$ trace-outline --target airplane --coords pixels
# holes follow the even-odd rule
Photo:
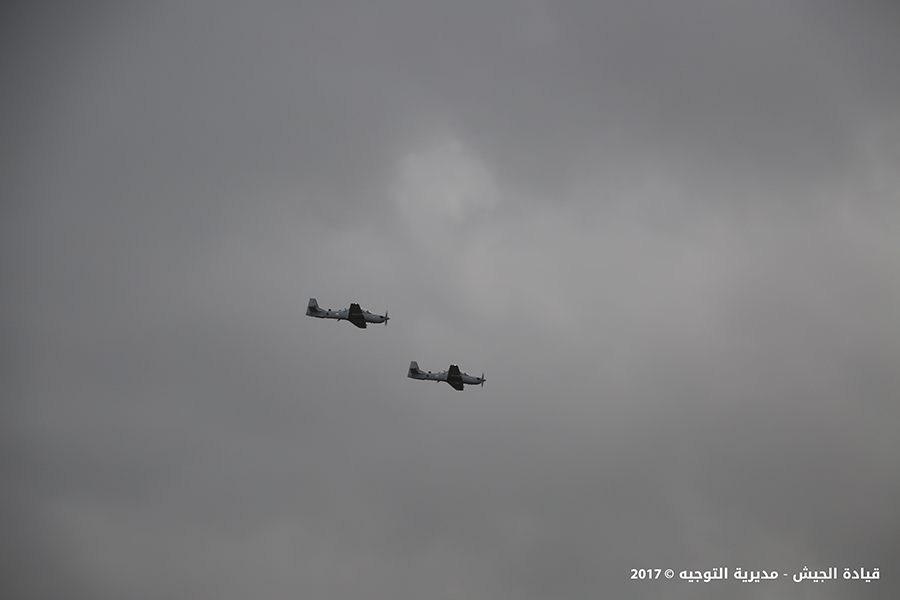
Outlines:
[[[352,303],[348,309],[337,310],[333,311],[329,309],[325,310],[319,307],[315,298],[310,298],[309,301],[306,315],[324,319],[347,320],[359,328],[366,328],[366,323],[384,323],[386,326],[389,319],[387,310],[383,316],[375,314],[362,310],[358,303]]]
[[[420,370],[416,361],[412,361],[409,366],[408,377],[422,380],[445,381],[458,391],[462,391],[464,384],[483,386],[485,381],[484,373],[480,378],[461,372],[457,365],[450,365],[449,370],[444,372],[438,372],[432,373],[431,371],[425,372]]]

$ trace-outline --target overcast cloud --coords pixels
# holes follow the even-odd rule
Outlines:
[[[0,596],[19,599],[212,598],[536,599],[600,598],[895,599],[900,586],[900,5],[885,0],[621,1],[537,0],[194,2],[12,2],[0,9],[0,245],[3,404],[0,413]],[[390,311],[390,325],[366,329],[303,316],[312,296],[324,307]],[[678,572],[723,567],[785,572],[778,581],[686,583]],[[455,365],[488,381],[465,391],[405,377],[410,360],[431,371]],[[880,569],[879,581],[792,582],[791,574],[830,567]],[[637,568],[672,568],[674,580],[631,581]]]

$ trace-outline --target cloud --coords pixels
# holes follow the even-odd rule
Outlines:
[[[629,581],[630,568],[800,568],[897,564],[898,428],[898,174],[895,8],[880,4],[679,1],[675,4],[500,1],[433,6],[394,0],[375,4],[194,3],[156,8],[7,9],[0,62],[9,126],[0,151],[8,160],[0,241],[3,409],[0,461],[1,548],[13,566],[0,588],[15,597],[252,596],[516,598],[766,596],[806,593],[795,584],[706,586]],[[302,316],[311,295],[324,306],[390,310],[391,324],[364,330]],[[485,387],[463,392],[404,377],[410,359],[433,371],[452,364],[488,378]],[[816,587],[833,598],[893,598],[887,577],[876,585]]]
[[[445,141],[423,151],[409,155],[401,163],[397,186],[396,199],[399,211],[414,232],[424,232],[429,229],[450,230],[457,232],[483,214],[494,209],[499,202],[498,191],[490,173],[484,165],[469,155],[459,141]]]

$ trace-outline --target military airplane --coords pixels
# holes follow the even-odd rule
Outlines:
[[[475,385],[483,385],[485,381],[484,374],[480,377],[472,376],[462,372],[457,365],[450,365],[449,370],[444,372],[438,372],[432,373],[431,371],[425,372],[420,370],[416,361],[412,361],[409,366],[408,377],[421,380],[444,381],[457,390],[462,391],[464,384]]]
[[[333,311],[329,309],[325,310],[319,307],[315,298],[310,298],[309,301],[306,315],[319,318],[341,320],[347,320],[359,328],[366,328],[366,323],[373,323],[377,324],[382,323],[386,324],[389,319],[387,310],[383,316],[375,314],[362,310],[358,303],[352,303],[348,309],[337,310]]]

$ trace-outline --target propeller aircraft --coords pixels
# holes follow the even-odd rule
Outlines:
[[[383,322],[386,326],[389,319],[387,311],[382,315],[374,314],[368,311],[361,309],[359,303],[352,303],[348,309],[334,310],[330,309],[326,310],[319,307],[315,298],[310,298],[309,301],[306,315],[324,319],[347,320],[359,328],[366,328],[367,323],[379,324]]]
[[[420,370],[416,361],[412,361],[409,366],[408,377],[423,380],[442,381],[446,382],[458,391],[464,390],[464,384],[473,385],[480,385],[483,387],[485,381],[484,374],[480,377],[472,376],[460,371],[458,365],[450,365],[448,371],[431,373],[431,371],[424,372]]]

